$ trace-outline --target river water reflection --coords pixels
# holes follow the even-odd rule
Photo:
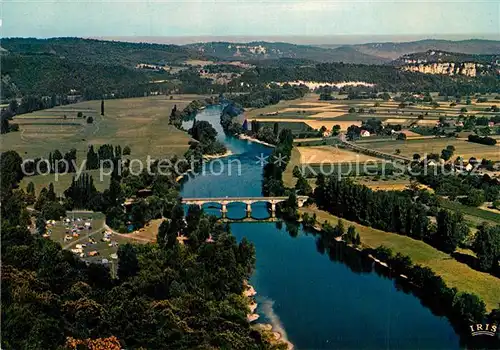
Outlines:
[[[363,262],[346,263],[343,259],[324,253],[314,236],[306,233],[299,227],[297,235],[290,236],[284,224],[265,222],[261,223],[232,223],[231,230],[238,240],[246,237],[256,245],[256,271],[250,281],[257,291],[258,312],[261,316],[259,321],[271,323],[282,330],[297,349],[459,349],[459,339],[446,318],[436,316],[413,295],[399,290],[393,281],[373,271],[371,266],[363,266]],[[218,137],[234,155],[216,160],[205,166],[206,173],[189,177],[183,185],[181,195],[186,198],[195,197],[216,197],[261,196],[262,170],[261,157],[270,154],[271,149],[262,145],[225,136],[219,123],[221,107],[212,105],[199,113],[196,119],[209,121],[219,133]],[[228,218],[240,219],[245,216],[245,205],[237,203],[228,206]],[[265,203],[255,203],[252,207],[252,216],[256,218],[269,217]],[[203,210],[215,215],[220,215],[220,209],[214,205],[206,204]],[[187,122],[183,127],[188,128],[192,122]]]

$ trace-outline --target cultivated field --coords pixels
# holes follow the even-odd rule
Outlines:
[[[453,159],[460,156],[467,160],[472,157],[476,157],[478,160],[484,158],[496,161],[500,160],[500,147],[484,145],[468,142],[469,141],[453,138],[429,138],[425,139],[411,139],[404,141],[391,140],[378,142],[364,142],[361,144],[365,147],[391,154],[394,154],[396,149],[400,150],[402,156],[411,157],[416,153],[421,155],[433,153],[441,154],[441,150],[450,145],[454,146],[455,148]]]
[[[100,101],[89,101],[21,115],[14,118],[13,123],[19,123],[20,131],[2,135],[2,149],[14,149],[24,157],[48,157],[48,153],[58,149],[63,153],[68,151],[72,148],[76,148],[79,161],[86,152],[89,144],[100,145],[107,143],[124,146],[129,145],[132,150],[132,157],[145,158],[148,154],[154,157],[165,155],[182,154],[187,150],[189,138],[187,134],[168,124],[170,113],[174,105],[181,109],[193,100],[201,97],[194,95],[179,95],[170,100],[165,96],[109,100],[105,100],[105,115],[100,117]],[[85,116],[92,116],[95,121],[89,125],[84,118],[76,118],[79,111]]]
[[[195,95],[175,95],[172,101],[166,96],[109,100],[105,100],[105,116],[100,116],[100,107],[101,101],[88,101],[21,115],[15,117],[12,123],[18,123],[21,131],[8,133],[1,136],[2,150],[16,150],[24,159],[40,157],[48,158],[49,153],[57,149],[63,154],[73,148],[77,149],[77,162],[79,166],[85,158],[89,145],[94,145],[94,149],[103,144],[119,145],[123,148],[128,145],[131,149],[130,157],[145,160],[148,155],[155,160],[160,157],[184,154],[187,149],[190,138],[188,134],[169,125],[169,117],[174,104],[179,109],[183,108],[193,100],[206,97]],[[54,183],[56,191],[60,193],[69,186],[72,178],[72,174],[61,176],[56,184],[54,175],[29,177],[24,179],[21,185],[24,189],[28,182],[33,181],[38,190],[50,182]],[[108,187],[108,179],[100,183],[98,173],[93,176],[97,189],[101,190]],[[77,118],[78,111],[87,117],[91,116],[94,120],[92,124],[88,124],[85,118]]]
[[[484,109],[495,105],[496,101],[484,103],[476,103],[474,98],[469,106],[464,101],[454,106],[450,106],[451,101],[443,101],[441,97],[433,94],[433,98],[439,102],[440,106],[435,108],[428,103],[423,103],[412,105],[408,105],[404,108],[399,107],[400,103],[395,101],[369,100],[347,100],[345,95],[333,94],[336,100],[326,101],[319,101],[319,95],[310,93],[302,98],[288,101],[281,101],[275,105],[246,111],[242,119],[275,122],[302,122],[317,130],[323,126],[330,130],[334,125],[340,125],[342,130],[346,130],[351,125],[360,125],[363,120],[374,118],[379,119],[386,124],[397,124],[407,128],[414,124],[425,127],[434,127],[441,116],[452,120],[460,115],[492,116],[496,114]],[[348,112],[352,107],[356,112]],[[460,111],[465,107],[467,112]]]
[[[314,146],[310,147],[296,147],[300,153],[300,163],[303,164],[331,163],[360,162],[371,161],[376,162],[381,160],[379,159],[362,154],[343,149],[330,146]]]

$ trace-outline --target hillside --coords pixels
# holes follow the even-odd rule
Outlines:
[[[418,52],[414,53],[406,54],[394,61],[395,64],[402,63],[411,63],[408,61],[419,61],[428,63],[443,62],[449,62],[460,63],[471,62],[488,65],[496,64],[497,61],[500,61],[500,53],[494,54],[471,54],[455,52],[451,52],[434,50],[428,50],[424,52]]]
[[[448,95],[467,94],[471,91],[497,92],[499,84],[499,76],[482,76],[475,78],[458,76],[454,77],[418,73],[405,71],[390,65],[365,65],[338,63],[321,63],[316,65],[300,66],[274,66],[260,67],[255,71],[247,71],[238,79],[233,82],[236,87],[242,83],[251,86],[273,82],[290,82],[303,81],[320,83],[339,82],[362,82],[376,84],[379,91],[402,91],[409,92],[418,91],[441,92]]]
[[[4,98],[10,98],[15,96],[36,95],[67,94],[72,90],[89,98],[100,98],[103,94],[112,93],[119,90],[123,93],[127,90],[132,90],[135,86],[148,82],[148,77],[144,73],[118,65],[111,65],[80,63],[50,55],[44,56],[35,55],[31,56],[11,55],[2,55],[1,59],[2,71],[2,82]]]
[[[351,46],[356,50],[365,54],[387,59],[394,60],[403,55],[418,52],[425,52],[431,50],[453,52],[457,52],[467,54],[500,54],[500,41],[472,39],[459,41],[441,40],[428,40],[398,43],[391,42],[381,43],[370,43]]]
[[[500,55],[474,54],[467,54],[452,52],[428,50],[429,51],[407,54],[402,56],[393,62],[393,64],[405,70],[429,74],[464,75],[472,77],[489,75],[490,76],[498,75],[500,71]]]
[[[190,49],[196,50],[201,55],[213,56],[223,60],[245,60],[249,61],[288,58],[308,60],[320,62],[346,62],[364,64],[382,64],[388,60],[383,59],[359,52],[351,47],[345,46],[332,49],[313,46],[284,43],[257,42],[243,43],[217,42],[210,42],[208,43],[200,43],[185,45]]]
[[[129,67],[133,67],[139,63],[160,63],[179,62],[188,59],[197,59],[201,56],[196,52],[185,47],[174,45],[168,45],[141,43],[134,43],[76,38],[56,38],[46,39],[24,38],[9,38],[2,39],[1,46],[4,55],[7,52],[11,54],[30,55],[58,58],[86,64],[119,65]]]

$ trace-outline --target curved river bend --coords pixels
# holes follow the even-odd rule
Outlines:
[[[238,240],[245,236],[256,245],[256,270],[251,281],[257,292],[259,321],[270,323],[285,333],[285,337],[298,349],[459,349],[459,339],[446,318],[436,316],[414,296],[397,288],[394,282],[370,269],[359,269],[351,267],[341,259],[322,254],[315,237],[306,233],[299,228],[299,234],[293,238],[284,227],[276,223],[266,222],[262,223],[232,223],[231,230]],[[196,119],[209,121],[219,133],[218,138],[233,152],[232,156],[212,161],[205,166],[205,174],[190,176],[184,184],[181,193],[182,197],[210,197],[261,196],[262,167],[258,157],[269,155],[272,150],[260,144],[225,136],[219,122],[221,106],[210,106],[199,113]],[[245,216],[245,204],[228,205],[228,218],[241,218]],[[265,203],[257,203],[252,206],[252,216],[258,218],[269,217]],[[204,210],[215,215],[220,215],[218,210],[206,204]],[[185,124],[187,129],[192,121]]]

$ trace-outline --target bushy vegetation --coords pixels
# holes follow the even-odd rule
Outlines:
[[[496,145],[497,142],[496,139],[489,137],[485,136],[483,137],[476,135],[473,134],[468,136],[468,141],[486,145],[492,145],[492,146]]]
[[[226,147],[220,142],[216,140],[217,132],[208,121],[197,121],[195,120],[192,128],[188,131],[193,138],[199,142],[195,147],[200,147],[201,154],[207,154],[211,155],[216,154],[221,154],[227,151]]]
[[[240,105],[246,108],[261,108],[270,105],[276,104],[282,100],[291,100],[303,97],[309,90],[306,86],[293,86],[286,84],[280,87],[280,86],[274,84],[267,88],[263,86],[259,86],[249,93],[230,97],[231,100]]]
[[[500,184],[498,180],[486,174],[482,176],[474,174],[446,175],[439,172],[434,173],[430,172],[426,174],[422,171],[416,178],[419,182],[428,186],[435,190],[436,194],[449,197],[452,201],[459,197],[461,197],[465,204],[473,206],[479,206],[485,201],[493,202],[499,198],[500,194]]]
[[[429,268],[413,264],[411,258],[398,253],[395,256],[389,247],[380,246],[372,251],[373,255],[385,263],[397,274],[402,274],[406,277],[407,281],[419,288],[418,292],[421,298],[427,303],[431,303],[434,307],[444,311],[455,326],[462,330],[466,329],[470,323],[482,323],[486,316],[486,308],[484,302],[476,295],[463,292],[459,292],[454,288],[448,288],[442,278],[438,276]]]
[[[118,251],[119,266],[116,278],[112,277],[106,265],[92,263],[86,264],[70,252],[62,249],[59,244],[40,236],[44,231],[44,220],[37,220],[38,232],[33,234],[25,228],[30,225],[22,190],[15,189],[22,176],[20,167],[22,159],[14,152],[1,154],[2,280],[2,348],[9,349],[37,348],[50,349],[69,347],[78,344],[103,345],[107,349],[130,348],[173,348],[177,349],[220,348],[273,349],[266,339],[251,329],[246,317],[248,301],[242,296],[244,281],[250,277],[255,263],[254,246],[244,239],[238,244],[225,227],[198,210],[190,208],[185,223],[177,205],[171,208],[159,229],[157,243],[144,245],[123,244]],[[179,233],[189,238],[184,245],[180,245],[177,239]],[[179,201],[175,188],[166,186],[165,190],[170,190]],[[45,194],[48,201],[53,195],[50,188]]]
[[[293,143],[293,135],[290,129],[283,129],[280,133],[275,147],[269,158],[269,162],[264,167],[262,189],[264,195],[269,196],[282,196],[285,192],[285,187],[283,181],[283,173],[290,159]]]

